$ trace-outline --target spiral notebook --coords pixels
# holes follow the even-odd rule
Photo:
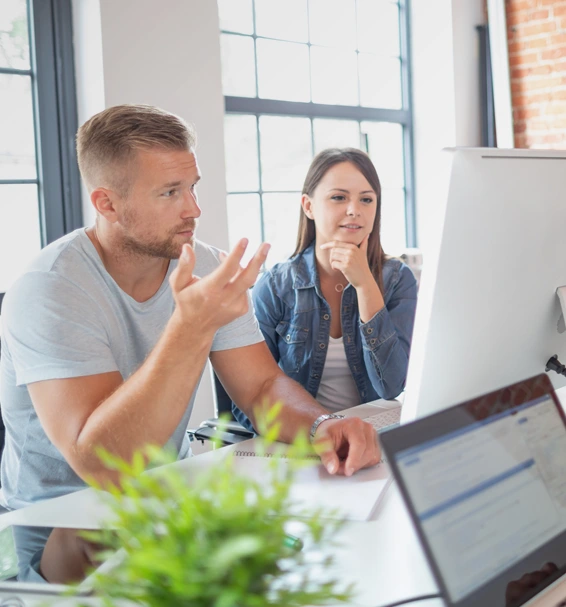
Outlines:
[[[368,520],[379,504],[391,480],[389,468],[385,462],[359,471],[350,477],[330,475],[321,463],[316,464],[317,456],[310,456],[314,465],[296,470],[291,488],[291,498],[297,513],[307,514],[320,509],[328,510],[328,518],[343,518],[362,521]],[[257,454],[259,439],[255,439],[238,444],[233,451],[237,472],[260,481],[269,476],[269,463],[276,457],[280,466],[289,465],[289,461],[281,451],[281,444],[268,446],[266,453]]]

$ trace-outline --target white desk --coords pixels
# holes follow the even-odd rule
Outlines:
[[[366,522],[348,522],[339,534],[340,549],[334,549],[336,576],[346,582],[353,582],[358,590],[354,605],[366,607],[377,607],[419,595],[434,594],[438,592],[397,486],[393,483],[372,518]],[[0,526],[14,523],[77,528],[96,528],[108,515],[107,509],[93,490],[88,489],[50,500],[19,510],[0,515]],[[225,456],[232,450],[241,448],[241,444],[203,454],[172,464],[186,475],[188,479]],[[435,599],[418,603],[418,607],[437,607],[442,604]],[[35,605],[33,598],[21,595],[27,605]],[[0,600],[8,595],[0,593]]]

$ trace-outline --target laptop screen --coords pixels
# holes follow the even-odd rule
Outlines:
[[[456,604],[493,581],[489,604],[521,604],[520,581],[524,575],[535,573],[537,583],[551,582],[564,567],[566,558],[566,429],[548,382],[549,394],[535,383],[523,382],[427,418],[405,427],[423,425],[423,433],[413,432],[416,439],[394,449],[392,464],[446,591],[450,603]],[[393,429],[383,441],[395,442]],[[522,590],[533,590],[536,583]]]

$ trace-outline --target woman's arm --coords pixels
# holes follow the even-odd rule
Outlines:
[[[381,398],[388,399],[396,397],[404,388],[406,379],[417,298],[417,288],[416,281],[411,271],[406,265],[402,265],[397,282],[393,287],[393,292],[386,306],[381,308],[368,322],[363,323],[363,317],[360,312],[360,329],[362,341],[364,363],[374,388]]]

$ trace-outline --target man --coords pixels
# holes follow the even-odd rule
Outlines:
[[[1,388],[0,398],[8,432],[2,464],[2,484],[7,504],[11,509],[82,488],[88,476],[104,483],[117,480],[96,456],[97,445],[126,459],[147,444],[173,445],[182,458],[190,453],[186,430],[195,394],[208,356],[231,397],[253,420],[255,406],[283,401],[281,440],[291,441],[300,428],[316,431],[316,439],[327,439],[334,448],[321,456],[329,472],[348,474],[379,461],[380,453],[372,426],[356,419],[321,419],[325,411],[301,387],[282,373],[265,345],[249,302],[248,291],[266,258],[268,245],[262,245],[245,269],[239,266],[247,244],[243,239],[228,256],[194,239],[199,210],[196,193],[200,173],[195,152],[195,134],[182,119],[151,106],[114,106],[94,116],[79,129],[77,143],[80,170],[97,215],[95,226],[75,231],[46,247],[27,271],[10,290],[4,301]]]

